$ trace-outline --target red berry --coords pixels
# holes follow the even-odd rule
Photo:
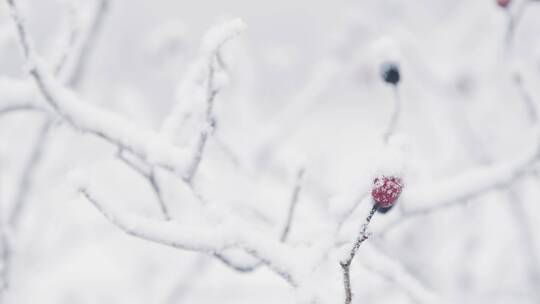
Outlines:
[[[500,7],[505,8],[510,4],[511,0],[497,0],[497,3]]]
[[[380,176],[382,177],[375,178],[373,188],[371,193],[374,200],[380,208],[387,208],[393,205],[399,196],[402,190],[403,186],[400,178],[393,176],[388,177],[384,176]]]

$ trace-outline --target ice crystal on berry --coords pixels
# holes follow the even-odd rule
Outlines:
[[[387,208],[393,205],[399,196],[402,190],[403,186],[400,177],[390,176],[383,176],[375,178],[373,188],[371,193],[374,200],[380,208]]]

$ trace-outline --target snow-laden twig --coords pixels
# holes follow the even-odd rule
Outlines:
[[[44,120],[41,124],[35,143],[30,153],[30,156],[23,169],[21,177],[12,207],[7,217],[7,226],[14,235],[17,232],[21,216],[24,212],[32,186],[32,179],[35,174],[36,169],[39,165],[47,146],[47,140],[54,118],[54,113],[47,107],[38,103],[34,89],[27,82],[1,78],[0,81],[0,94],[4,103],[0,108],[0,114],[8,113],[20,110],[29,110],[40,111],[46,114]],[[23,52],[27,58],[31,53],[31,43],[26,35],[27,33],[20,15],[14,1],[7,1],[9,8],[10,6],[12,16],[15,21]],[[4,285],[7,286],[9,279],[8,269],[10,268],[11,260],[11,250],[9,241],[4,241],[3,252],[2,256],[3,264],[2,279]],[[74,78],[79,76],[80,70],[76,69],[67,70],[61,63],[56,63],[57,68],[56,73],[64,75],[64,82],[71,83]],[[79,54],[65,53],[65,57],[74,57],[70,62],[76,65],[83,63],[84,57]],[[90,36],[80,38],[79,42],[86,43]],[[0,298],[2,293],[2,288],[0,288]]]
[[[520,153],[511,159],[499,162],[489,166],[481,166],[467,170],[459,175],[438,182],[412,183],[408,184],[408,190],[401,196],[403,210],[408,213],[425,212],[429,212],[429,209],[473,198],[481,195],[491,190],[506,186],[518,179],[529,173],[534,164],[540,160],[540,134],[539,130],[535,130],[531,136],[532,139],[526,147],[520,149]]]
[[[130,158],[123,149],[124,148],[119,148],[116,157],[121,161],[136,172],[140,174],[141,176],[145,178],[149,178],[151,169],[144,163],[142,164],[138,163]]]
[[[505,43],[508,49],[511,48],[514,41],[516,29],[520,22],[527,8],[534,0],[524,0],[516,2],[517,7],[514,13],[509,9],[506,10],[508,20],[505,37]]]
[[[25,103],[17,104],[11,103],[6,105],[2,105],[2,107],[0,107],[0,116],[5,114],[9,114],[14,112],[27,111],[41,111],[42,109],[30,103]]]
[[[18,14],[13,0],[9,0],[13,13],[22,47],[28,61],[31,75],[45,99],[60,116],[78,130],[95,135],[135,155],[151,165],[160,167],[179,175],[185,178],[192,159],[192,153],[177,147],[168,142],[158,133],[140,128],[131,122],[113,113],[86,103],[79,99],[74,93],[63,86],[49,73],[44,69],[43,65],[34,53],[25,27]]]
[[[7,0],[12,12],[13,19],[18,30],[18,37],[32,77],[44,98],[57,114],[76,129],[95,135],[135,155],[148,163],[161,167],[180,175],[185,174],[190,157],[189,153],[172,145],[163,139],[155,132],[140,128],[124,118],[113,113],[84,102],[76,96],[74,92],[66,88],[52,75],[47,71],[35,53],[26,29],[15,4],[15,0]]]
[[[102,27],[109,8],[110,0],[97,0],[91,12],[90,20],[86,22],[80,27],[73,23],[70,32],[69,44],[61,56],[59,61],[56,65],[56,72],[59,76],[69,87],[76,88],[79,86],[85,74],[85,68],[89,57],[96,44],[96,40]]]
[[[25,162],[25,166],[22,172],[21,179],[18,186],[12,209],[9,215],[8,224],[15,232],[19,224],[20,218],[26,207],[28,199],[28,195],[30,194],[32,187],[32,182],[31,180],[35,172],[36,168],[39,164],[46,146],[49,132],[52,124],[51,119],[46,118],[39,127],[39,131],[33,147],[30,154],[29,159]]]
[[[538,107],[531,95],[525,86],[523,80],[522,73],[517,69],[512,77],[512,81],[514,85],[519,93],[527,112],[528,116],[530,122],[534,124],[538,123]]]
[[[501,189],[503,196],[511,206],[509,206],[510,211],[508,214],[513,217],[518,229],[524,255],[530,266],[528,269],[528,275],[532,286],[536,286],[540,280],[540,261],[534,245],[535,238],[531,233],[534,229],[530,226],[525,209],[525,201],[521,198],[517,189],[519,183],[514,183],[505,189]],[[467,120],[467,116],[463,115],[465,121],[462,125],[466,128],[462,135],[467,138],[467,143],[474,143],[474,147],[470,147],[469,151],[475,151],[471,153],[476,162],[480,162],[488,165],[494,163],[493,156],[489,154],[491,151],[486,147],[477,143],[481,141],[474,135],[476,134],[471,127],[472,123]],[[530,122],[536,125],[538,121],[535,108],[534,106],[528,110]],[[528,100],[524,103],[532,105],[534,104],[533,100],[528,95],[524,87],[522,87],[523,98]],[[536,299],[540,299],[540,294],[534,287],[533,289]],[[517,71],[515,77],[519,77],[519,82],[521,82],[521,74]],[[532,178],[539,179],[533,174],[531,174]]]
[[[302,182],[305,171],[305,168],[300,168],[297,173],[293,191],[292,190],[292,195],[289,204],[289,208],[287,214],[287,216],[283,230],[280,238],[281,242],[285,242],[289,236],[292,225],[297,204],[299,200],[300,194],[302,187]]]
[[[182,277],[176,282],[175,282],[170,291],[163,300],[158,303],[173,304],[181,303],[182,298],[186,295],[191,287],[201,278],[209,263],[208,257],[204,255],[200,255],[190,266],[189,270],[182,273]]]
[[[197,137],[192,158],[189,163],[185,177],[188,182],[192,181],[204,156],[205,149],[210,136],[214,132],[215,124],[214,110],[216,97],[222,88],[223,84],[217,83],[216,74],[225,69],[225,67],[220,55],[221,48],[230,40],[236,37],[244,31],[246,26],[242,20],[238,19],[234,19],[214,27],[207,31],[203,38],[200,57],[193,65],[189,71],[183,87],[179,87],[180,94],[179,98],[186,98],[195,100],[178,100],[178,103],[164,121],[161,131],[169,136],[174,136],[178,129],[183,123],[186,116],[188,115],[196,119],[201,115],[201,121],[197,122]],[[196,96],[199,91],[204,92],[204,97],[201,101],[205,103],[204,109],[196,105],[193,109],[185,105],[199,101]],[[198,85],[199,77],[203,77],[204,86]],[[194,109],[196,113],[185,113]],[[199,108],[204,113],[197,113]]]
[[[525,207],[527,203],[520,196],[517,190],[512,187],[507,190],[508,202],[512,205],[508,205],[511,211],[510,212],[514,219],[519,233],[518,233],[520,242],[523,249],[523,257],[527,260],[528,266],[526,272],[531,287],[530,290],[536,301],[540,301],[540,291],[535,287],[540,285],[540,260],[538,252],[535,245],[535,242],[537,238],[534,233],[534,227],[532,226]]]
[[[113,224],[130,235],[147,240],[176,248],[194,251],[207,252],[211,252],[228,248],[234,246],[230,239],[224,232],[212,231],[208,229],[183,226],[174,222],[166,222],[152,219],[124,212],[114,211],[105,204],[102,199],[98,199],[96,194],[87,186],[80,185],[80,191],[85,198],[95,206],[97,210],[101,213]]]
[[[70,91],[66,89],[44,70],[33,54],[33,50],[29,47],[25,53],[29,54],[28,59],[33,67],[30,72],[45,98],[57,112],[61,116],[74,127],[82,131],[93,134],[106,140],[138,157],[151,166],[157,166],[181,175],[185,181],[184,173],[189,162],[189,154],[164,140],[159,134],[139,128],[122,118],[111,113],[83,102]],[[21,40],[28,40],[24,26],[20,26],[19,36]],[[255,256],[259,255],[258,251],[245,249],[248,253]],[[21,19],[15,18],[17,23]],[[219,252],[223,250],[215,250]]]
[[[241,249],[259,260],[292,285],[296,285],[299,274],[294,270],[299,268],[300,261],[295,255],[295,251],[290,247],[282,244],[254,231],[247,231],[243,229],[236,229],[232,223],[227,222],[219,224],[202,224],[196,227],[183,225],[176,222],[155,220],[124,212],[118,212],[106,206],[110,204],[102,203],[102,199],[97,197],[95,191],[88,181],[79,180],[79,190],[111,223],[132,236],[180,249],[200,252],[213,253],[235,248]]]
[[[305,172],[305,168],[301,167],[297,171],[293,188],[286,218],[280,237],[280,241],[284,243],[287,239],[289,237],[294,218],[294,214],[299,200],[302,187],[302,183]],[[256,260],[254,261],[243,261],[243,263],[239,263],[225,253],[217,253],[213,255],[223,263],[229,267],[237,271],[242,272],[249,272],[253,271],[258,268],[261,264],[261,262]]]
[[[151,165],[157,166],[182,176],[186,170],[186,165],[189,159],[189,154],[185,151],[170,144],[157,133],[149,130],[140,128],[124,118],[113,113],[86,103],[81,100],[71,91],[64,87],[46,71],[42,69],[40,64],[35,61],[36,65],[31,74],[46,100],[60,116],[77,130],[95,135],[135,155]]]
[[[157,179],[156,170],[152,169],[149,176],[149,182],[153,190],[160,207],[160,209],[163,215],[165,220],[170,220],[171,218],[167,205],[163,197],[162,191],[161,188]]]
[[[350,304],[352,300],[353,295],[351,290],[350,275],[350,268],[353,260],[360,246],[363,242],[369,238],[368,227],[372,219],[378,208],[378,204],[374,204],[363,225],[351,249],[346,258],[340,261],[340,265],[343,271],[343,278],[345,293],[345,304]]]
[[[425,304],[438,303],[442,304],[449,303],[434,292],[430,290],[420,281],[415,277],[398,261],[389,256],[372,244],[366,244],[362,251],[362,258],[361,262],[364,267],[389,281],[406,294],[412,299],[414,303],[420,303]]]
[[[204,123],[196,144],[194,155],[188,167],[186,178],[188,182],[192,181],[202,160],[207,143],[208,140],[215,127],[214,114],[214,105],[215,99],[219,91],[219,89],[215,87],[214,82],[216,68],[214,65],[214,59],[210,59],[206,82],[206,109],[204,115]]]
[[[34,94],[32,87],[27,81],[17,80],[5,77],[0,77],[0,116],[2,115],[20,111],[45,111],[44,107],[36,102],[36,94]]]
[[[526,10],[533,1],[531,0],[525,0],[520,2],[516,2],[517,6],[515,12],[508,9],[506,10],[508,17],[507,29],[504,46],[506,51],[507,59],[511,65],[516,61],[514,48],[515,32],[517,27],[521,21]],[[513,85],[519,93],[528,115],[529,120],[532,124],[536,124],[538,121],[539,111],[538,106],[533,99],[524,84],[522,72],[517,65],[512,68],[510,77]]]
[[[10,241],[8,237],[8,228],[3,222],[3,220],[0,216],[0,303],[6,291],[9,287],[9,278],[11,250]]]
[[[161,188],[157,179],[156,174],[155,168],[142,168],[140,164],[137,164],[125,155],[123,150],[119,148],[117,155],[118,159],[120,160],[137,173],[139,174],[148,182],[152,189],[158,203],[161,212],[165,220],[170,220],[171,218],[167,205],[163,197],[163,192],[162,194]]]

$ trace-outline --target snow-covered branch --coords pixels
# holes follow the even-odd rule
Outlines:
[[[0,280],[0,302],[9,286],[9,267],[10,267],[9,263],[11,254],[11,250],[10,241],[8,235],[8,229],[6,225],[2,221],[0,218]]]
[[[21,111],[45,111],[44,106],[39,104],[35,101],[36,97],[32,89],[32,86],[25,81],[12,79],[5,77],[0,77],[0,115]]]
[[[96,37],[109,8],[110,0],[95,0],[91,6],[73,5],[73,19],[80,19],[59,32],[66,40],[52,63],[37,51],[17,0],[6,0],[13,18],[14,29],[23,52],[28,79],[15,80],[0,75],[0,115],[20,111],[39,111],[45,120],[28,159],[7,168],[9,174],[20,169],[21,178],[7,184],[14,203],[7,208],[6,225],[0,225],[0,281],[6,282],[12,252],[8,238],[20,236],[10,229],[17,227],[28,198],[40,197],[44,187],[33,187],[34,176],[39,165],[50,129],[55,131],[54,143],[67,140],[78,144],[62,146],[62,154],[87,161],[106,156],[101,178],[80,175],[74,186],[105,224],[144,241],[133,244],[155,243],[200,254],[194,266],[185,268],[178,284],[168,284],[170,292],[161,297],[165,303],[178,300],[207,261],[217,261],[238,272],[247,273],[259,269],[253,277],[280,276],[300,303],[332,303],[344,299],[347,304],[360,300],[362,286],[368,297],[379,293],[371,289],[382,277],[399,291],[389,296],[407,296],[412,303],[447,303],[437,293],[438,285],[423,284],[424,271],[418,280],[408,266],[438,265],[438,261],[426,261],[411,253],[399,255],[379,249],[420,246],[424,242],[412,220],[410,226],[401,225],[404,239],[384,238],[380,248],[373,246],[368,229],[380,234],[419,214],[440,215],[441,210],[496,192],[516,205],[515,211],[499,213],[523,220],[517,228],[527,266],[528,281],[536,282],[539,262],[532,235],[534,221],[529,218],[525,195],[517,192],[518,181],[531,182],[527,177],[540,162],[540,134],[536,105],[519,72],[512,80],[529,112],[534,131],[520,129],[523,123],[513,121],[524,145],[492,154],[487,149],[466,155],[455,144],[460,138],[446,123],[443,97],[424,103],[421,97],[455,85],[452,72],[438,78],[406,28],[397,33],[400,39],[414,41],[404,44],[404,52],[419,53],[415,60],[405,55],[402,61],[389,60],[373,69],[372,59],[364,60],[366,41],[383,33],[372,33],[371,20],[348,26],[340,39],[347,41],[319,59],[319,52],[307,52],[288,77],[291,94],[282,97],[284,104],[266,102],[267,92],[281,85],[277,75],[264,75],[264,70],[290,53],[274,53],[265,45],[256,51],[268,56],[268,66],[259,66],[241,58],[233,66],[229,51],[252,51],[232,48],[229,42],[246,30],[240,18],[219,24],[206,32],[197,50],[182,41],[183,56],[176,56],[174,72],[181,80],[176,84],[145,73],[142,86],[132,85],[142,75],[130,75],[119,82],[120,89],[96,80],[86,96],[78,92],[90,52],[97,47]],[[295,172],[293,183],[288,182],[294,162],[280,157],[289,150],[306,154],[310,175],[305,179],[303,167]],[[412,135],[419,158],[409,157],[399,143],[398,130],[418,132]],[[458,261],[472,246],[459,238],[470,237],[455,233]],[[61,169],[40,174],[63,179],[73,160],[67,158]],[[512,36],[523,11],[514,4],[517,16],[511,16],[509,31]],[[481,139],[470,137],[468,153],[482,146]],[[151,202],[151,216],[128,210],[146,207]],[[96,96],[119,99],[101,107]],[[310,75],[302,88],[296,81],[302,78],[302,66]],[[400,65],[408,69],[406,83],[400,84]],[[259,92],[250,89],[249,77],[260,81]],[[382,200],[397,193],[391,205],[378,205]],[[390,213],[378,215],[377,223],[372,223],[372,216],[387,207]],[[475,107],[483,111],[482,103],[471,103],[461,114]],[[141,55],[135,51],[124,58],[128,63]],[[57,119],[69,128],[49,128]],[[105,142],[87,153],[96,138]],[[370,270],[365,278],[354,264]],[[68,219],[72,219],[67,208],[57,210]],[[126,107],[136,120],[120,114]],[[130,47],[140,47],[140,42],[129,38]],[[532,197],[537,189],[530,185],[525,189]],[[80,139],[85,153],[76,153]],[[389,87],[395,94],[391,108]],[[110,187],[110,197],[99,184]],[[134,200],[124,210],[122,201]],[[252,108],[246,106],[251,101],[261,102]],[[159,97],[147,98],[147,89]],[[440,82],[433,91],[426,85]],[[427,129],[429,119],[438,123]],[[74,135],[70,128],[88,136]],[[481,118],[490,121],[492,112]],[[470,120],[462,131],[474,125]],[[418,176],[446,176],[432,179]],[[142,66],[155,68],[150,61]],[[173,257],[179,263],[191,262]],[[335,121],[323,121],[328,115]],[[468,168],[456,174],[456,168]],[[155,250],[147,255],[156,258]],[[395,201],[399,206],[390,211]]]
[[[407,189],[403,194],[402,198],[402,206],[405,212],[422,212],[428,209],[457,201],[461,201],[473,198],[495,189],[509,185],[517,179],[527,174],[540,157],[540,135],[538,130],[535,130],[531,136],[531,140],[528,146],[520,149],[520,153],[510,160],[505,161],[501,161],[490,166],[482,166],[470,169],[454,177],[442,181],[419,183],[418,184],[412,183],[408,184]]]
[[[14,230],[16,230],[22,214],[25,208],[26,208],[27,198],[31,190],[32,185],[31,180],[35,171],[36,167],[40,162],[40,160],[43,156],[43,152],[47,143],[47,139],[52,123],[49,119],[45,119],[42,123],[30,155],[24,167],[21,179],[17,188],[17,193],[14,200],[13,207],[9,215],[8,224]]]
[[[103,25],[103,23],[109,9],[110,0],[96,0],[93,8],[92,6],[89,18],[79,18],[82,19],[88,19],[77,23],[75,19],[71,25],[69,36],[69,43],[61,55],[59,60],[55,68],[56,73],[60,79],[70,87],[77,88],[85,74],[85,68],[92,50],[96,44],[96,40]]]
[[[186,119],[192,119],[196,136],[194,145],[188,149],[193,149],[193,155],[189,163],[185,178],[189,183],[193,179],[203,158],[207,142],[214,131],[216,121],[214,116],[215,100],[223,85],[225,74],[224,67],[220,56],[220,52],[225,43],[242,33],[246,27],[243,21],[239,19],[235,19],[211,28],[204,36],[199,57],[192,65],[183,83],[179,88],[177,94],[177,103],[171,113],[164,121],[161,132],[171,138],[177,137],[183,128],[186,128]]]
[[[79,177],[77,182],[81,192],[110,222],[127,233],[136,237],[180,249],[210,253],[221,252],[228,249],[237,248],[245,251],[262,262],[294,286],[300,273],[297,269],[301,269],[296,251],[289,247],[258,233],[254,230],[248,231],[229,219],[224,219],[219,223],[202,223],[196,227],[192,225],[182,225],[173,221],[155,220],[126,212],[114,210],[97,195],[93,185],[84,177]]]
[[[14,20],[18,29],[19,38],[24,53],[28,62],[30,73],[43,97],[59,116],[75,128],[83,132],[90,133],[132,153],[145,161],[181,175],[185,174],[190,154],[186,151],[171,145],[155,132],[140,128],[130,121],[113,113],[89,104],[78,98],[74,92],[66,88],[51,74],[45,69],[44,65],[37,57],[33,49],[24,24],[17,11],[14,0],[9,0]]]
[[[343,277],[345,292],[345,304],[350,304],[352,301],[352,296],[350,274],[350,268],[354,258],[360,246],[363,242],[369,238],[368,230],[367,230],[372,218],[378,209],[378,205],[374,203],[374,205],[367,217],[350,251],[345,259],[340,262],[340,266],[342,267],[343,271]]]
[[[411,298],[414,303],[439,303],[443,304],[448,302],[447,300],[442,298],[431,290],[430,290],[420,281],[416,278],[400,263],[383,252],[374,245],[370,244],[363,248],[361,262],[363,266],[380,276],[381,276],[396,286]]]

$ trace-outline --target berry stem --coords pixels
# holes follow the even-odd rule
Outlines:
[[[394,94],[394,105],[393,112],[388,125],[387,130],[384,134],[384,139],[385,143],[388,143],[389,139],[395,132],[400,114],[401,110],[401,101],[398,86],[394,84],[393,88]]]
[[[352,293],[350,283],[350,268],[353,260],[360,246],[363,242],[369,238],[369,234],[367,232],[368,227],[374,215],[379,207],[377,203],[375,203],[372,208],[365,221],[361,228],[361,230],[355,241],[351,250],[349,254],[345,260],[340,262],[340,266],[342,267],[343,271],[344,278],[345,298],[345,304],[350,304],[352,300]]]

